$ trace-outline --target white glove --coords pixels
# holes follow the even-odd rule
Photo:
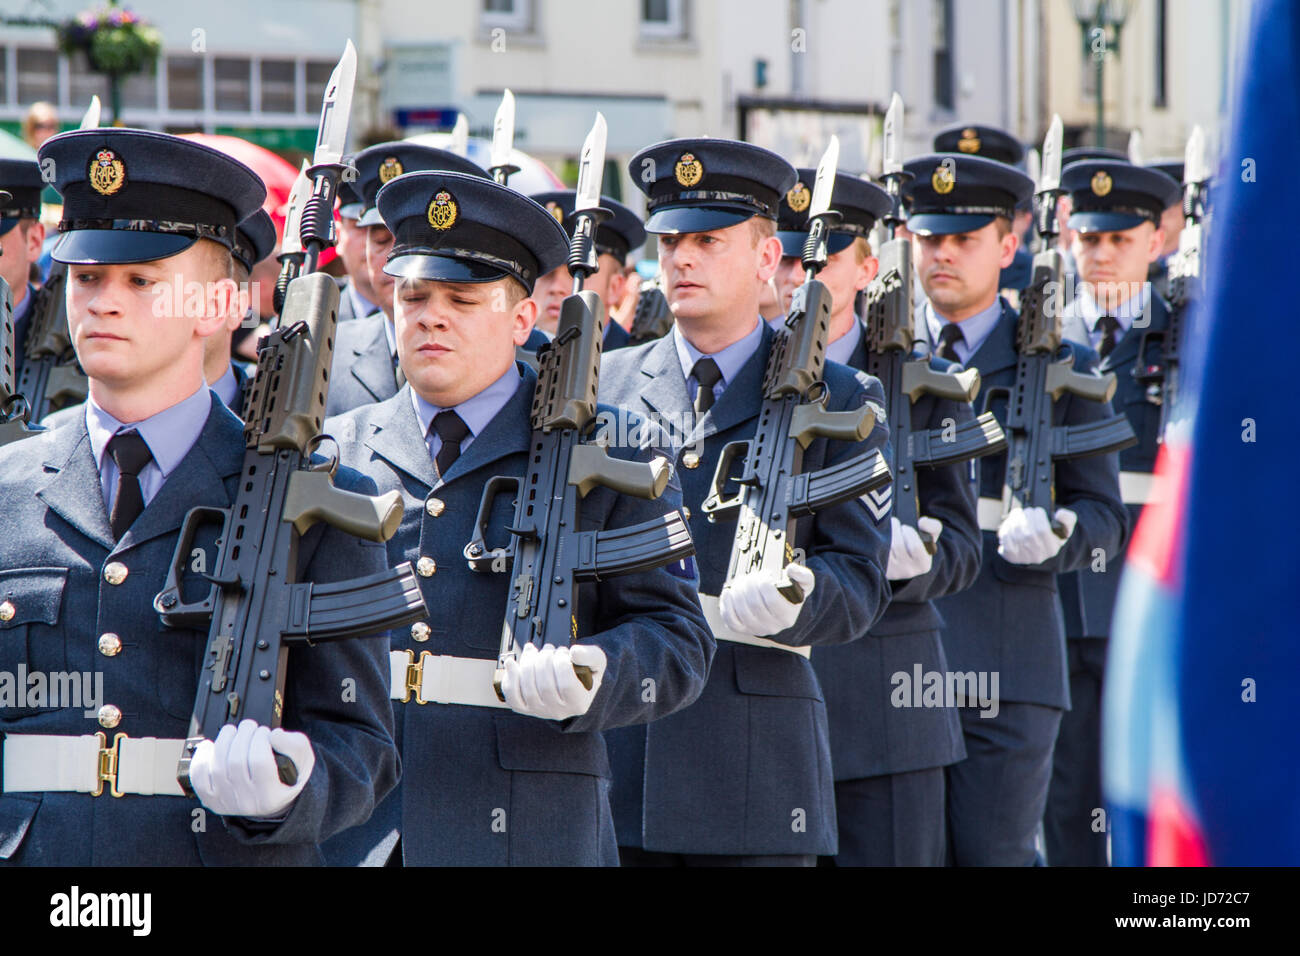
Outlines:
[[[501,686],[506,702],[514,712],[545,719],[562,720],[584,714],[588,711],[599,689],[606,664],[606,656],[600,647],[593,645],[575,645],[568,647],[545,646],[540,650],[529,642],[516,659],[508,660]],[[590,690],[583,686],[574,669],[576,664],[590,668],[593,678]]]
[[[190,783],[200,801],[211,811],[223,816],[274,817],[289,807],[306,785],[314,766],[315,758],[311,742],[305,734],[278,728],[274,730],[246,718],[237,726],[225,725],[214,742],[204,739],[197,747],[190,766]],[[274,756],[277,752],[289,757],[297,768],[297,780],[292,786],[281,782]]]
[[[998,530],[999,545],[998,552],[1009,563],[1021,565],[1036,565],[1053,558],[1062,548],[1077,524],[1077,515],[1069,509],[1059,507],[1055,513],[1056,520],[1064,526],[1067,535],[1063,538],[1059,537],[1051,530],[1045,510],[1039,507],[1024,509],[1015,509],[1004,517]]]
[[[785,630],[794,624],[805,602],[794,603],[778,591],[777,586],[782,577],[779,571],[769,570],[743,575],[724,588],[719,598],[719,612],[726,627],[734,631],[755,636],[769,636]],[[815,576],[812,570],[800,564],[790,564],[784,569],[790,580],[801,587],[806,599],[815,588]]]
[[[923,575],[931,571],[934,556],[927,551],[918,531],[910,526],[904,525],[895,517],[891,517],[891,539],[886,578],[893,581],[903,581]],[[929,534],[936,542],[944,527],[939,520],[927,517],[919,517],[918,527]]]

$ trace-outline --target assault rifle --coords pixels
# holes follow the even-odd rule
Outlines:
[[[1117,415],[1084,425],[1053,426],[1053,405],[1066,393],[1091,401],[1108,402],[1118,386],[1113,372],[1102,376],[1073,371],[1073,347],[1062,339],[1060,321],[1063,308],[1063,260],[1055,246],[1057,202],[1061,193],[1060,182],[1062,124],[1058,115],[1053,120],[1044,144],[1041,175],[1034,201],[1039,245],[1033,261],[1031,285],[1023,292],[1017,335],[1018,359],[1015,386],[989,389],[985,395],[986,410],[996,396],[1007,398],[1006,432],[1011,436],[1003,492],[1003,516],[1017,508],[1043,507],[1057,536],[1065,539],[1068,531],[1054,517],[1054,462],[1114,452],[1138,442],[1126,415]]]
[[[894,515],[902,523],[915,527],[928,553],[935,553],[934,537],[918,526],[919,509],[916,469],[933,468],[997,453],[1007,448],[1006,437],[992,412],[986,411],[948,435],[944,429],[913,430],[912,405],[924,394],[970,404],[980,390],[980,374],[974,367],[955,374],[931,369],[928,336],[917,335],[912,297],[913,281],[910,241],[897,234],[903,222],[902,195],[907,174],[901,161],[902,100],[895,92],[884,122],[884,177],[893,206],[884,221],[891,235],[880,250],[880,276],[867,291],[866,325],[868,372],[880,380],[886,399],[895,470]]]
[[[15,366],[16,354],[10,290],[6,281],[0,277],[0,447],[35,433],[39,430],[28,427],[29,407],[24,397],[15,388]]]
[[[828,391],[819,376],[824,365],[831,307],[831,293],[814,277],[827,260],[828,221],[839,215],[829,208],[838,158],[838,139],[833,136],[819,167],[809,212],[810,227],[802,258],[807,280],[793,295],[790,311],[771,346],[763,386],[764,400],[753,440],[727,443],[720,454],[710,493],[701,507],[709,520],[738,516],[726,583],[746,574],[769,568],[781,571],[780,592],[793,603],[802,603],[804,592],[784,571],[795,558],[792,543],[797,519],[878,488],[891,481],[889,468],[880,452],[874,449],[817,472],[801,473],[804,449],[817,437],[856,442],[865,439],[873,429],[878,413],[869,404],[855,410],[828,412],[824,407]],[[740,490],[730,498],[722,497],[736,461],[743,460],[743,473],[735,478]]]
[[[30,409],[29,420],[38,424],[52,412],[84,401],[88,393],[88,381],[78,362],[70,340],[65,293],[67,266],[59,262],[54,262],[45,283],[37,293],[30,309],[30,323],[24,345],[24,366],[17,385],[18,392],[25,397]]]
[[[630,328],[630,345],[636,345],[661,338],[672,329],[674,318],[663,290],[663,280],[661,276],[652,279],[642,280],[638,292],[638,297]]]
[[[1160,407],[1159,435],[1162,442],[1177,398],[1186,336],[1185,329],[1189,306],[1200,297],[1202,289],[1201,254],[1210,175],[1204,134],[1200,126],[1195,126],[1185,149],[1183,207],[1185,222],[1179,241],[1179,249],[1169,265],[1169,309],[1167,327],[1162,330],[1150,330],[1143,333],[1133,371],[1134,378],[1147,386],[1148,399]]]
[[[494,682],[498,696],[504,701],[501,683],[508,660],[515,659],[526,644],[566,646],[577,637],[578,585],[582,582],[654,569],[682,560],[695,552],[688,526],[680,510],[633,526],[596,531],[579,531],[580,500],[599,485],[646,500],[660,497],[669,482],[672,466],[660,457],[649,463],[618,460],[588,439],[594,423],[604,306],[598,295],[581,287],[597,267],[593,237],[598,222],[609,214],[599,204],[606,135],[605,119],[600,114],[583,147],[575,205],[576,218],[568,262],[575,290],[562,304],[555,338],[538,350],[539,374],[532,407],[529,465],[525,477],[495,476],[485,484],[472,538],[463,553],[473,571],[503,570],[508,559],[511,579]],[[484,543],[493,503],[499,494],[513,493],[515,506],[508,549],[489,549]],[[589,668],[575,664],[576,675],[589,690],[594,680]]]
[[[313,462],[323,420],[340,291],[328,275],[314,272],[320,249],[332,240],[333,191],[338,182],[356,64],[355,50],[350,42],[326,89],[320,136],[311,173],[317,183],[302,224],[309,272],[289,282],[278,327],[259,343],[258,365],[244,405],[245,452],[238,494],[230,509],[199,506],[187,513],[163,590],[155,597],[154,607],[168,627],[208,628],[209,635],[192,720],[178,768],[178,783],[190,795],[189,768],[196,748],[204,738],[215,740],[222,726],[250,718],[268,727],[279,727],[284,706],[285,664],[290,647],[373,634],[421,619],[428,615],[410,562],[363,578],[326,583],[296,580],[299,540],[320,521],[360,538],[383,542],[396,533],[403,511],[398,491],[375,498],[338,489],[332,483],[337,461]],[[188,604],[181,597],[181,580],[198,529],[214,524],[221,524],[216,564],[207,598]],[[298,772],[289,759],[277,753],[281,781],[295,783]]]

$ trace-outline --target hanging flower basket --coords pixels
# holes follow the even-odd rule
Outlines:
[[[81,12],[58,27],[59,48],[70,57],[79,52],[84,52],[93,71],[111,76],[127,76],[153,70],[162,49],[162,38],[159,31],[129,9],[111,6]]]

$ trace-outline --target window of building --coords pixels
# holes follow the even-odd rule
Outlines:
[[[641,33],[647,36],[669,38],[681,38],[687,35],[685,19],[684,0],[641,0],[640,25]]]
[[[1154,107],[1165,108],[1167,104],[1167,0],[1155,0],[1155,48],[1153,60],[1154,68]]]
[[[172,110],[200,110],[204,109],[203,96],[203,62],[201,58],[188,56],[178,57],[167,57],[167,107]]]
[[[291,60],[262,60],[260,66],[261,111],[269,112],[292,113],[296,108],[295,79],[295,63]]]
[[[950,110],[954,108],[953,29],[953,7],[952,0],[933,0],[932,5],[933,33],[933,84],[935,105]]]
[[[250,112],[252,107],[251,102],[251,61],[246,58],[215,58],[213,65],[214,97],[214,108],[219,111]]]
[[[305,68],[306,100],[306,109],[308,113],[319,112],[326,88],[335,66],[335,62],[319,61],[307,61]]]
[[[84,109],[93,95],[98,95],[107,107],[108,82],[104,76],[91,71],[86,57],[79,53],[68,58],[68,101],[74,111]]]
[[[151,110],[157,109],[158,101],[158,77],[155,73],[135,74],[122,82],[122,104],[124,108]]]
[[[485,29],[500,28],[516,32],[531,32],[533,28],[533,0],[482,0],[481,23]]]
[[[17,100],[20,105],[27,106],[38,101],[58,102],[58,55],[53,49],[35,49],[19,48],[16,52],[17,82]]]

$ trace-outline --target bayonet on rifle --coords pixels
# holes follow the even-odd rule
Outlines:
[[[643,499],[657,499],[667,487],[672,468],[662,457],[648,463],[616,459],[587,438],[595,418],[604,306],[598,295],[581,287],[596,267],[595,226],[610,213],[599,206],[605,143],[605,120],[599,113],[583,149],[569,260],[575,291],[562,302],[555,338],[537,352],[539,368],[531,415],[532,436],[526,476],[495,476],[485,484],[473,536],[463,552],[473,571],[503,570],[508,562],[511,581],[494,684],[500,700],[505,667],[527,644],[567,646],[577,637],[578,585],[583,582],[659,568],[694,554],[694,548],[684,516],[679,510],[631,527],[579,532],[580,500],[599,485]],[[493,502],[503,492],[516,496],[508,549],[490,550],[485,543]],[[589,667],[573,665],[579,679],[589,690],[594,680]]]
[[[810,225],[802,256],[807,281],[795,291],[789,312],[771,345],[763,386],[763,406],[753,440],[727,443],[720,454],[710,493],[701,507],[710,522],[736,515],[737,521],[726,582],[767,568],[781,572],[777,590],[792,603],[802,603],[805,593],[785,572],[794,557],[793,542],[797,519],[882,486],[891,480],[888,464],[875,448],[821,471],[801,474],[804,449],[817,437],[854,442],[868,438],[876,423],[876,411],[869,405],[836,413],[824,410],[828,392],[820,376],[824,366],[831,307],[831,294],[815,276],[827,259],[827,232],[839,214],[829,207],[838,158],[838,139],[833,136],[819,166],[809,210]],[[722,497],[729,478],[738,482],[739,490],[730,498]],[[735,462],[743,461],[742,475],[731,476]]]
[[[1004,427],[1010,439],[1003,493],[1003,516],[1018,508],[1043,507],[1055,533],[1064,539],[1068,532],[1054,516],[1054,463],[1059,460],[1110,453],[1132,445],[1138,441],[1126,416],[1116,415],[1085,425],[1055,426],[1052,422],[1054,404],[1068,393],[1090,401],[1108,402],[1117,388],[1114,374],[1083,374],[1073,370],[1073,347],[1062,339],[1060,323],[1064,302],[1062,257],[1054,242],[1057,230],[1056,208],[1060,195],[1062,123],[1059,116],[1054,116],[1044,143],[1041,174],[1034,200],[1039,247],[1033,261],[1031,284],[1023,293],[1017,333],[1018,358],[1015,387],[990,389],[985,394],[986,411],[996,395],[1007,399],[1007,415]]]
[[[259,343],[257,367],[245,403],[245,453],[238,494],[230,508],[196,507],[187,513],[163,590],[155,597],[154,607],[168,627],[209,629],[193,715],[176,777],[188,795],[190,760],[202,739],[215,740],[222,726],[247,719],[278,728],[283,714],[287,656],[290,647],[377,633],[424,618],[428,613],[410,562],[363,578],[325,583],[296,580],[300,537],[320,522],[366,540],[385,542],[396,532],[403,512],[399,491],[372,498],[333,486],[337,459],[317,463],[311,455],[320,443],[340,293],[330,276],[312,271],[289,282],[278,326]],[[303,237],[313,269],[319,252],[332,238],[333,196],[341,167],[337,154],[346,136],[355,53],[350,42],[325,94],[312,200],[321,204],[302,221]],[[207,596],[196,602],[183,601],[181,587],[197,531],[213,524],[220,526],[215,567]],[[281,781],[292,785],[298,774],[289,758],[276,754]]]
[[[920,527],[916,468],[937,467],[996,453],[1006,448],[1006,438],[994,415],[987,410],[949,436],[944,429],[913,430],[912,407],[925,393],[953,401],[971,403],[980,390],[979,370],[971,368],[958,373],[936,371],[930,367],[929,339],[916,328],[910,241],[898,234],[903,221],[902,196],[909,174],[903,169],[899,156],[904,113],[901,98],[895,92],[885,121],[886,163],[883,177],[892,205],[886,221],[890,237],[881,247],[879,277],[868,287],[866,324],[868,372],[880,380],[885,394],[894,459],[894,515],[902,523],[915,528],[929,554],[937,548],[933,536]]]

